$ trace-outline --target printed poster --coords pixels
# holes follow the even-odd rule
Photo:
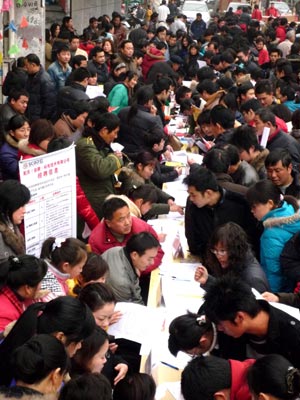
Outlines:
[[[39,257],[42,245],[45,239],[51,236],[58,238],[76,237],[76,175],[75,152],[75,146],[73,145],[65,149],[26,160],[21,160],[19,163],[20,179],[21,183],[27,186],[31,193],[31,199],[27,206],[24,221],[26,249],[26,253]]]

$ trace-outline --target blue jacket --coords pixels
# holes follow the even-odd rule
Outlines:
[[[1,146],[0,153],[0,168],[2,172],[2,176],[4,180],[8,179],[12,179],[19,180],[18,153],[18,142],[13,139],[8,133],[5,138],[6,142]]]
[[[260,239],[261,245],[260,256],[261,265],[265,272],[271,288],[271,292],[279,292],[292,291],[282,273],[280,262],[280,255],[286,242],[297,232],[300,231],[300,214],[295,212],[293,206],[284,201],[282,207],[277,208],[267,213],[262,220],[264,227],[264,231]]]

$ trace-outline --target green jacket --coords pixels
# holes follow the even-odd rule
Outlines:
[[[123,84],[118,84],[113,87],[108,96],[108,99],[111,107],[118,107],[117,109],[112,112],[116,114],[121,110],[121,109],[128,106],[129,97],[128,96],[128,91],[125,85]]]
[[[103,148],[99,150],[96,147],[93,141],[92,137],[83,137],[76,142],[76,154],[77,174],[80,184],[97,215],[101,220],[102,216],[102,206],[106,197],[110,194],[116,193],[115,188],[116,179],[114,175],[123,164],[122,160],[115,156],[111,148],[103,140]]]

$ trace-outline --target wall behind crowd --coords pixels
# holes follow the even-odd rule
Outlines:
[[[71,5],[71,13],[73,21],[75,27],[78,32],[82,32],[85,27],[87,26],[87,22],[91,16],[96,15],[94,16],[99,16],[105,14],[111,15],[113,11],[121,12],[121,6],[122,0],[100,0],[102,1],[94,0],[88,0],[84,1],[80,0],[72,0]]]

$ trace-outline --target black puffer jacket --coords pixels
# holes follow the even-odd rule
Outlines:
[[[185,219],[185,234],[187,239],[190,252],[195,255],[202,257],[204,256],[208,242],[215,228],[220,225],[230,221],[236,223],[244,229],[251,241],[256,254],[258,254],[260,233],[259,226],[251,213],[248,205],[244,197],[237,193],[230,192],[219,187],[219,191],[221,195],[219,202],[212,207],[206,206],[199,208],[191,202],[188,197],[186,206]]]
[[[162,128],[162,124],[159,117],[152,115],[146,107],[138,105],[137,113],[128,121],[128,117],[131,107],[126,107],[121,110],[118,114],[121,122],[118,140],[124,147],[124,151],[130,158],[141,151],[145,150],[146,146],[144,141],[144,137],[145,133],[149,132],[153,129]]]
[[[71,82],[69,86],[66,86],[60,89],[58,94],[57,101],[57,116],[60,117],[65,111],[73,109],[74,105],[74,103],[80,101],[84,101],[89,102],[90,98],[89,97],[85,92],[86,90],[84,86],[76,82]]]
[[[53,82],[47,72],[46,73],[41,66],[40,69],[37,73],[33,75],[29,75],[26,84],[26,89],[29,93],[29,101],[26,113],[31,122],[41,118],[50,119],[48,120],[54,121],[56,116],[56,93],[55,86]]]

